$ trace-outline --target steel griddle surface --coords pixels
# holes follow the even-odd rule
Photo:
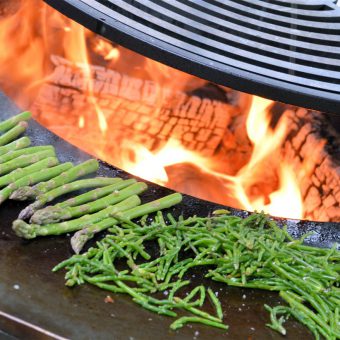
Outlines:
[[[174,332],[169,330],[169,326],[173,319],[148,312],[137,306],[127,296],[113,295],[114,304],[105,304],[104,299],[107,293],[96,288],[86,285],[73,289],[65,288],[64,283],[63,272],[53,274],[50,269],[59,262],[72,255],[69,243],[69,236],[42,238],[31,241],[22,241],[14,235],[11,229],[11,224],[25,204],[9,201],[0,207],[0,330],[26,339],[46,338],[46,334],[38,337],[35,331],[12,321],[1,315],[5,313],[63,337],[78,339],[184,339],[192,338],[203,339],[219,338],[238,339],[281,339],[281,336],[265,327],[268,316],[262,304],[276,305],[279,301],[278,295],[274,293],[234,288],[209,281],[209,285],[222,297],[226,323],[230,325],[228,333],[210,328],[196,325]],[[56,148],[60,161],[70,160],[77,163],[89,158],[89,156],[54,135],[32,120],[28,133],[34,144],[53,144]],[[298,223],[290,220],[289,227],[291,233],[297,235],[310,230],[317,231],[316,235],[308,240],[312,243],[328,247],[334,242],[340,242],[339,224],[325,223]],[[218,206],[217,205],[190,197],[185,197],[184,202],[174,210],[175,214],[183,213],[187,215],[197,214],[206,215]],[[295,322],[289,321],[287,339],[312,338],[311,334],[302,326]],[[1,119],[19,112],[0,92],[0,105]],[[144,197],[145,201],[168,194],[170,190],[150,184],[150,188]],[[102,163],[100,169],[100,175],[128,177],[131,176],[120,170]],[[202,274],[197,271],[191,278],[194,285],[201,281]],[[233,209],[234,214],[243,213]],[[17,284],[20,288],[15,290]]]

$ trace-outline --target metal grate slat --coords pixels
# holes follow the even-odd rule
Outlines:
[[[107,38],[146,56],[181,70],[219,84],[272,99],[309,108],[340,114],[340,8],[332,0],[201,0],[44,0],[49,4],[76,21]]]

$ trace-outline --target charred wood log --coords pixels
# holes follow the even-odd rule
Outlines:
[[[93,127],[98,123],[93,118],[93,107],[90,100],[91,95],[95,97],[97,103],[105,117],[107,123],[110,128],[110,134],[114,137],[116,142],[127,140],[131,143],[142,144],[151,151],[159,149],[170,139],[178,140],[189,150],[198,152],[205,156],[211,156],[223,138],[231,117],[238,112],[238,108],[222,101],[187,94],[183,92],[160,87],[153,81],[140,79],[121,74],[116,71],[106,69],[102,67],[92,66],[88,72],[82,65],[77,65],[58,57],[54,57],[53,61],[56,66],[48,84],[42,87],[34,106],[34,110],[40,121],[45,124],[62,124],[65,116],[73,115],[73,124],[78,125],[79,113],[83,113],[85,123]],[[53,112],[49,115],[44,115],[44,111]],[[93,80],[92,86],[89,80],[89,75]]]
[[[312,220],[331,221],[340,222],[340,139],[339,135],[332,125],[327,115],[319,112],[307,110],[302,108],[293,108],[285,112],[291,122],[290,127],[290,132],[283,146],[282,153],[282,158],[292,163],[296,171],[301,173],[301,169],[305,169],[300,179],[300,185],[305,207],[305,217]]]

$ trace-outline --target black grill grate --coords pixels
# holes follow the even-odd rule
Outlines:
[[[157,0],[44,0],[71,18],[109,39],[146,56],[181,70],[216,83],[275,100],[328,112],[340,114],[340,7],[330,0]]]

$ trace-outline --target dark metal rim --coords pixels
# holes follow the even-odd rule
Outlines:
[[[104,37],[136,52],[180,70],[218,84],[236,89],[237,90],[265,97],[277,101],[325,112],[336,114],[340,111],[340,95],[327,91],[318,90],[282,81],[216,62],[212,63],[188,51],[183,52],[178,48],[161,40],[155,39],[147,34],[129,26],[105,14],[82,1],[66,0],[61,1],[45,0],[45,2],[49,4],[62,13],[96,33],[100,34]]]

